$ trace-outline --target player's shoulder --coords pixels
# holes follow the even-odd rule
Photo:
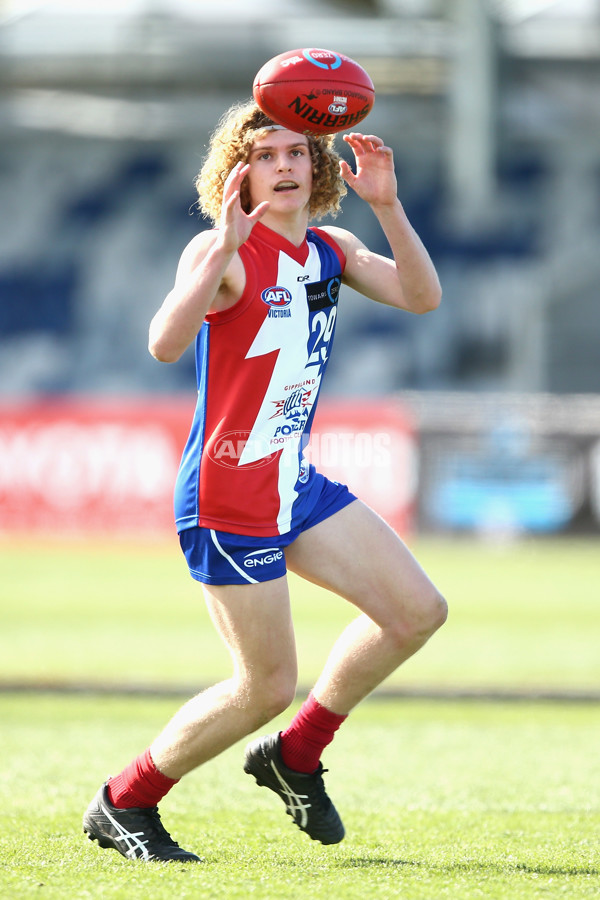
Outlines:
[[[322,233],[339,246],[346,258],[350,255],[351,251],[362,244],[356,236],[352,232],[338,226],[326,225],[314,230]]]
[[[180,264],[190,264],[190,269],[204,255],[215,241],[217,233],[216,229],[206,229],[196,234],[183,249],[180,259]]]
[[[197,267],[201,265],[218,235],[217,229],[208,229],[195,235],[184,248],[179,261],[175,280],[177,284],[184,284]],[[209,311],[215,312],[229,307],[235,304],[241,295],[245,285],[245,271],[239,253],[235,253],[224,273],[216,295]]]
[[[218,229],[207,229],[195,235],[184,248],[181,254],[177,270],[177,277],[186,277],[200,264],[211,248],[218,236]],[[241,266],[238,255],[236,252],[227,269],[227,274]]]

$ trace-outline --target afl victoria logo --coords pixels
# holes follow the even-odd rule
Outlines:
[[[261,294],[261,300],[271,308],[276,308],[276,309],[288,307],[292,300],[292,296],[287,288],[276,285],[265,289]]]

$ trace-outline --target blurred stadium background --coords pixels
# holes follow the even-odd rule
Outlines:
[[[217,118],[231,102],[250,96],[254,74],[269,57],[295,47],[322,46],[342,51],[365,65],[374,80],[378,99],[365,128],[381,135],[395,150],[401,200],[434,259],[445,291],[442,307],[432,316],[395,315],[348,295],[315,439],[314,454],[401,528],[429,533],[526,534],[598,533],[600,526],[600,1],[590,0],[209,0],[0,0],[0,532],[127,530],[172,531],[171,491],[195,396],[192,353],[174,367],[159,365],[146,353],[147,324],[172,283],[179,254],[191,235],[205,226],[194,206],[193,181]],[[340,222],[386,253],[374,217],[349,195]]]

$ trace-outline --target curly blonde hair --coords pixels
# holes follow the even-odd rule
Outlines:
[[[233,167],[240,161],[246,161],[254,141],[263,136],[263,131],[277,124],[266,116],[253,101],[233,105],[223,116],[212,136],[207,155],[195,182],[200,210],[216,225],[220,218],[224,184]],[[314,219],[320,219],[327,215],[335,217],[339,211],[342,198],[346,195],[347,189],[339,171],[340,157],[333,147],[334,135],[320,135],[306,134],[312,162],[313,185],[309,206],[309,216]],[[240,198],[242,207],[247,214],[251,211],[249,190],[246,179],[241,187]]]

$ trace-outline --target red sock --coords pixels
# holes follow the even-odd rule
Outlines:
[[[319,704],[311,693],[298,712],[287,729],[281,733],[281,752],[284,763],[289,768],[302,773],[312,773],[317,769],[323,749],[333,740],[335,733],[347,716],[334,713]]]
[[[162,774],[156,767],[148,749],[134,760],[118,775],[109,779],[107,787],[110,802],[117,808],[127,808],[138,807],[147,808],[156,806],[163,796],[177,783],[179,779],[172,779]]]

